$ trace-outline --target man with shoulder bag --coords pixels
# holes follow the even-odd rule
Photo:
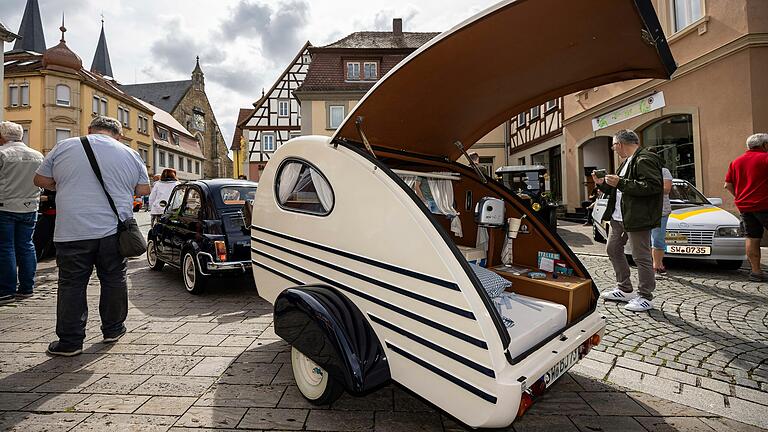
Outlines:
[[[145,195],[150,193],[149,181],[145,165],[138,153],[118,140],[122,134],[121,124],[113,118],[98,116],[90,124],[87,136],[67,139],[60,142],[47,154],[35,177],[35,185],[57,192],[57,222],[54,233],[59,271],[56,332],[59,339],[49,345],[47,352],[52,355],[73,356],[81,353],[84,339],[88,312],[86,297],[87,284],[95,266],[101,287],[99,310],[101,319],[101,330],[106,343],[116,342],[126,331],[124,324],[128,311],[127,290],[127,257],[138,256],[146,250],[144,240],[133,217],[133,195]]]

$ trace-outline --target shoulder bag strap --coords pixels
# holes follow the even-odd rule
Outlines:
[[[102,187],[106,196],[108,201],[111,208],[115,214],[118,220],[118,225],[122,224],[117,210],[113,200],[107,190],[104,183],[102,175],[90,143],[86,137],[82,136],[80,139],[89,161],[93,171]]]

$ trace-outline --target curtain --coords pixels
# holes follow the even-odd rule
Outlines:
[[[440,213],[451,218],[451,231],[458,237],[463,237],[463,232],[460,220],[458,217],[458,213],[453,206],[454,202],[454,195],[451,180],[427,178],[429,189]]]
[[[313,184],[320,202],[326,212],[332,208],[333,204],[333,194],[330,186],[317,171],[310,167],[310,173]]]
[[[278,196],[280,203],[285,203],[288,198],[295,187],[299,177],[299,174],[302,168],[302,164],[295,162],[291,162],[284,166],[280,174]]]
[[[412,175],[400,175],[401,179],[405,182],[407,186],[413,189],[415,184],[417,180],[417,177]]]
[[[488,246],[488,240],[489,238],[487,228],[483,227],[478,227],[477,233],[476,244],[476,248],[487,252]]]

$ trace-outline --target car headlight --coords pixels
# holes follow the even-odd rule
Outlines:
[[[717,233],[717,237],[741,237],[742,235],[740,227],[736,226],[730,227],[722,227],[718,228]]]

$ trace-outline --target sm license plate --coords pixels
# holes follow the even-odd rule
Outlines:
[[[548,372],[544,374],[543,378],[546,388],[550,387],[553,383],[570,369],[579,359],[579,347],[568,354],[551,368]]]
[[[711,255],[711,246],[696,246],[668,245],[666,248],[666,252],[672,254],[678,254],[701,255]]]

